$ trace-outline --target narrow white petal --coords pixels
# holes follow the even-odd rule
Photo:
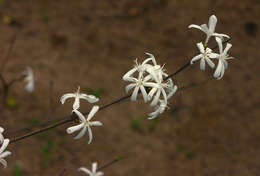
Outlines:
[[[177,86],[175,85],[170,91],[168,95],[167,94],[167,99],[171,98],[177,90]]]
[[[216,78],[220,77],[221,72],[222,68],[222,62],[219,60],[217,67],[214,73],[214,77]]]
[[[80,167],[78,170],[78,171],[82,171],[85,172],[85,173],[90,175],[91,176],[93,175],[91,171],[84,167]]]
[[[145,86],[140,86],[140,89],[143,96],[144,102],[147,102],[148,98],[147,93],[144,87]]]
[[[96,173],[96,176],[103,176],[104,174],[104,173],[100,171]]]
[[[191,62],[190,63],[192,64],[196,61],[202,58],[203,57],[202,54],[200,54],[192,58]]]
[[[130,83],[132,84],[127,85],[125,88],[126,93],[130,92],[128,91],[130,90],[137,85],[134,83]]]
[[[3,152],[6,148],[8,145],[10,140],[8,139],[4,139],[3,143],[0,149],[0,153],[4,153]]]
[[[167,105],[167,97],[166,93],[164,89],[162,89],[162,93],[164,98],[164,100],[166,103]]]
[[[208,58],[206,58],[206,61],[211,68],[214,68],[215,66],[214,62],[213,62]]]
[[[34,88],[34,80],[31,80],[26,84],[25,89],[26,91],[30,93],[33,92]]]
[[[201,27],[201,26],[193,24],[192,24],[187,27],[189,28],[195,28],[200,30],[203,31]]]
[[[0,158],[4,158],[12,154],[10,151],[7,151],[3,152],[0,156]]]
[[[95,163],[92,163],[92,172],[95,173],[96,173],[97,169],[97,162],[93,162]]]
[[[93,106],[89,114],[88,113],[87,121],[90,121],[95,114],[99,109],[99,106]]]
[[[135,67],[129,71],[123,76],[123,80],[128,81],[129,81],[129,79],[135,72],[136,70],[137,72],[137,68]]]
[[[201,70],[205,70],[205,59],[204,58],[200,60],[200,68]]]
[[[223,37],[230,38],[229,36],[225,34],[214,33],[211,35],[219,38],[222,40],[223,40]]]
[[[88,144],[90,144],[93,138],[92,130],[91,129],[89,125],[88,129],[89,139]]]
[[[80,93],[79,98],[87,100],[89,103],[95,103],[99,101],[99,100],[100,99],[93,95],[81,94]]]
[[[85,116],[79,111],[75,109],[76,110],[71,111],[75,113],[76,113],[77,117],[78,116],[81,121],[82,122],[86,122]]]
[[[156,86],[155,88],[154,86],[150,91],[148,95],[148,100],[151,100],[154,94],[157,90]]]
[[[219,56],[219,54],[215,53],[212,53],[208,54],[208,57],[211,58],[218,58]]]
[[[136,101],[138,92],[139,91],[139,87],[138,86],[136,87],[135,88],[133,92],[131,97],[131,101]]]
[[[83,123],[81,124],[67,128],[67,130],[66,130],[68,134],[70,134],[74,133],[74,132],[79,130],[84,127],[84,124]]]
[[[155,111],[147,115],[149,116],[148,119],[150,120],[156,118],[159,114],[159,108],[155,108]]]
[[[0,133],[3,133],[4,132],[4,128],[0,127]]]
[[[225,60],[223,60],[223,63],[224,69],[227,69],[228,65],[228,62]]]
[[[219,53],[222,54],[223,52],[223,48],[222,41],[219,37],[215,37],[216,42],[218,43],[219,49]]]
[[[4,138],[2,134],[0,132],[0,144],[2,144],[4,140]]]
[[[200,53],[205,53],[205,49],[202,43],[202,42],[198,43],[197,42],[197,46],[200,51]]]
[[[99,121],[91,121],[93,122],[89,122],[91,126],[102,126],[103,124]]]
[[[214,33],[217,22],[217,19],[215,15],[212,15],[211,17],[210,15],[209,22],[208,26],[209,24],[209,30],[213,33]]]
[[[80,105],[80,103],[79,96],[76,96],[75,99],[73,106],[73,110],[75,110],[79,109]]]
[[[146,59],[143,63],[144,64],[148,62],[149,61],[151,61],[147,59],[150,59],[151,59],[154,65],[157,65],[154,55],[146,52],[145,55],[146,53],[149,57],[150,55],[150,58]]]
[[[158,103],[161,92],[161,89],[158,89],[156,94],[151,104],[149,105],[154,106]]]
[[[226,56],[228,51],[232,46],[232,44],[228,43],[227,43],[226,47],[223,52]]]
[[[66,99],[70,98],[75,97],[75,94],[69,93],[65,94],[60,98],[61,103],[64,104],[66,100]]]
[[[3,164],[4,168],[7,168],[7,162],[3,159],[0,158],[0,163]]]
[[[206,24],[202,24],[201,27],[203,32],[205,32],[208,36],[209,34],[209,30]]]
[[[88,127],[84,126],[82,130],[80,132],[75,138],[74,136],[74,139],[78,139],[84,136],[86,132],[86,128]]]

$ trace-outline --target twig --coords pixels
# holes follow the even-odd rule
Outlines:
[[[125,158],[124,156],[120,156],[111,161],[105,164],[97,169],[99,171],[104,169],[119,161]]]

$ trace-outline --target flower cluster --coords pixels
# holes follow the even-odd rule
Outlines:
[[[67,133],[70,134],[71,134],[77,131],[81,130],[80,133],[73,139],[78,139],[82,137],[86,132],[86,130],[88,130],[89,138],[88,144],[90,144],[92,140],[93,136],[92,133],[91,126],[100,126],[104,125],[102,123],[98,121],[94,121],[92,122],[90,121],[98,110],[99,110],[99,106],[93,106],[91,110],[88,115],[87,120],[85,117],[78,109],[80,108],[80,99],[83,99],[89,102],[90,103],[95,103],[100,100],[99,99],[93,95],[89,95],[82,93],[80,93],[80,88],[79,86],[77,92],[73,93],[68,93],[63,95],[60,99],[61,103],[64,104],[67,99],[70,98],[75,98],[75,101],[74,101],[72,113],[74,113],[78,116],[80,124],[67,128]]]
[[[213,69],[215,66],[214,62],[210,59],[218,59],[218,64],[216,69],[214,73],[214,77],[217,79],[221,79],[223,76],[228,64],[226,60],[234,58],[232,57],[231,57],[227,54],[228,50],[233,46],[229,43],[227,43],[226,47],[223,51],[223,37],[230,38],[228,35],[224,34],[220,34],[215,32],[216,25],[217,23],[217,19],[215,15],[211,15],[209,19],[209,23],[207,27],[206,23],[199,26],[194,24],[189,25],[189,28],[194,28],[198,29],[202,31],[206,34],[206,39],[203,45],[202,42],[196,44],[200,52],[200,54],[192,58],[190,63],[193,64],[195,61],[200,60],[200,68],[201,70],[205,70],[205,65],[206,63]],[[209,40],[212,36],[216,38],[215,39],[218,45],[219,49],[219,53],[215,53],[211,50],[213,49],[208,48],[208,44]]]
[[[141,92],[142,95],[145,102],[151,101],[150,105],[155,107],[155,111],[149,114],[148,115],[150,120],[156,117],[160,114],[163,113],[167,106],[169,98],[176,92],[177,86],[173,84],[173,80],[169,78],[166,80],[164,79],[168,76],[165,72],[164,66],[159,65],[156,61],[154,56],[150,53],[146,53],[149,57],[139,64],[136,58],[134,67],[130,70],[123,76],[123,80],[126,81],[131,82],[125,89],[127,93],[134,88],[131,97],[131,101],[136,101],[138,93]]]
[[[7,163],[5,159],[3,159],[9,155],[11,155],[11,152],[9,151],[5,151],[5,149],[6,149],[8,145],[10,140],[6,138],[6,139],[4,138],[2,132],[3,134],[4,130],[1,126],[0,129],[0,145],[1,143],[0,152],[0,163],[3,164],[4,168],[8,167],[7,166]]]
[[[81,171],[89,175],[90,176],[102,176],[105,174],[103,172],[99,171],[97,171],[97,162],[93,162],[95,163],[92,163],[92,171],[91,171],[88,169],[84,167],[81,167],[77,170],[80,171]]]

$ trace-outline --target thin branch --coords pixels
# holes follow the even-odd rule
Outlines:
[[[100,171],[106,168],[119,161],[125,158],[124,156],[120,156],[111,161],[98,168],[97,170]]]

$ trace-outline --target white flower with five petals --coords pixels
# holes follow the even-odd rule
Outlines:
[[[207,62],[210,67],[213,68],[215,67],[215,64],[209,59],[212,58],[217,58],[219,55],[215,53],[213,53],[211,49],[207,47],[206,50],[204,47],[202,43],[202,42],[198,43],[197,42],[197,46],[200,51],[200,54],[192,58],[191,62],[189,63],[193,64],[195,61],[200,60],[200,68],[201,70],[205,70],[205,63]]]
[[[217,25],[217,19],[215,15],[213,15],[209,17],[208,27],[207,24],[203,24],[199,26],[199,25],[192,24],[187,27],[190,28],[195,28],[200,30],[204,32],[207,36],[205,42],[205,44],[207,44],[211,36],[213,36],[218,37],[222,39],[223,37],[230,38],[228,35],[224,34],[215,33],[216,23]]]
[[[101,122],[97,121],[90,121],[98,110],[99,110],[99,106],[93,106],[93,107],[88,115],[87,120],[85,117],[82,113],[75,109],[73,111],[79,118],[79,120],[80,124],[78,125],[67,128],[67,133],[70,134],[74,133],[76,131],[81,130],[79,134],[75,137],[74,138],[74,139],[78,139],[82,137],[86,132],[86,130],[88,130],[89,138],[88,144],[90,144],[92,140],[93,136],[91,128],[91,126],[102,126],[103,124]]]
[[[5,159],[4,158],[12,154],[11,153],[10,151],[4,151],[7,147],[9,143],[9,139],[4,139],[3,143],[0,149],[0,163],[2,163],[5,169],[7,167],[7,163]]]
[[[31,93],[32,91],[33,93],[34,87],[34,76],[33,71],[31,67],[27,67],[23,74],[25,75],[24,81],[26,82],[25,90]]]
[[[90,103],[94,103],[100,100],[98,99],[100,98],[98,98],[93,95],[89,95],[82,93],[80,93],[80,87],[79,85],[77,92],[73,93],[68,93],[63,95],[60,99],[61,103],[64,104],[67,99],[70,98],[75,98],[75,100],[73,106],[73,110],[78,109],[79,109],[80,105],[80,99],[84,99],[88,101]]]
[[[77,170],[80,171],[81,171],[89,175],[90,176],[102,176],[105,174],[103,172],[99,171],[97,171],[97,162],[93,162],[95,163],[92,163],[92,171],[91,171],[88,169],[84,167],[81,167]]]
[[[216,41],[217,41],[219,47],[219,51],[220,53],[218,59],[217,57],[218,61],[218,64],[216,69],[214,73],[214,77],[218,79],[221,79],[223,77],[224,73],[228,66],[228,64],[226,60],[233,59],[233,57],[231,57],[227,54],[228,50],[232,47],[232,44],[228,43],[227,44],[225,50],[224,48],[224,52],[223,49],[222,40],[216,37]]]

